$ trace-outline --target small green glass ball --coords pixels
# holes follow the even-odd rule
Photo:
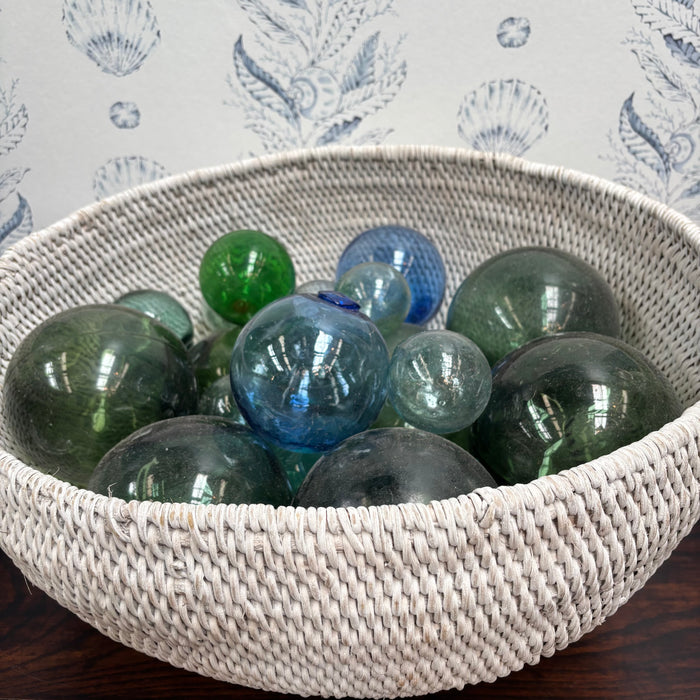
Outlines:
[[[76,307],[53,316],[37,327],[22,341],[10,361],[5,378],[3,414],[18,456],[36,468],[79,486],[84,486],[101,457],[115,444],[141,426],[166,418],[195,412],[197,400],[196,380],[183,343],[171,330],[143,313],[123,306],[95,304]]]
[[[189,354],[194,370],[200,395],[215,382],[222,377],[228,376],[230,369],[231,354],[236,341],[242,329],[242,326],[235,325],[226,329],[221,329],[210,334],[198,342],[190,349]]]
[[[640,351],[621,340],[593,333],[571,332],[535,339],[509,354],[494,367],[492,394],[486,409],[474,424],[474,452],[485,466],[509,484],[528,482],[541,476],[557,473],[604,455],[635,441],[680,416],[683,407],[669,382]]]
[[[167,419],[141,428],[114,446],[100,461],[90,479],[88,487],[95,492],[128,500],[147,500],[196,504],[267,503],[277,506],[289,504],[292,496],[290,486],[273,451],[248,428],[221,417],[196,415]]]
[[[220,377],[206,388],[199,397],[197,414],[218,416],[227,418],[241,425],[247,425],[234,399],[231,387],[230,378],[228,374]]]
[[[188,347],[192,344],[194,332],[191,319],[187,311],[179,301],[169,294],[160,290],[148,289],[142,289],[128,292],[117,299],[114,303],[140,311],[162,323],[173,331],[182,341]]]
[[[226,320],[243,325],[259,310],[274,300],[292,294],[295,288],[295,272],[293,263],[285,247],[277,240],[263,232],[252,230],[238,230],[226,234],[217,239],[206,251],[200,263],[199,274],[200,289],[205,300],[214,311]]]

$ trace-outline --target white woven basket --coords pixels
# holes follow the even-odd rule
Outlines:
[[[700,427],[700,230],[686,218],[634,192],[590,176],[511,158],[433,147],[371,147],[294,152],[186,174],[141,187],[86,208],[21,242],[0,259],[0,386],[12,352],[28,331],[53,313],[77,304],[111,300],[135,286],[169,289],[190,308],[200,335],[205,331],[197,284],[197,263],[209,243],[228,230],[253,226],[280,238],[290,249],[300,280],[330,276],[345,245],[364,228],[396,222],[424,232],[438,244],[446,260],[449,298],[468,271],[498,251],[525,244],[546,244],[574,252],[597,267],[613,286],[621,307],[623,337],[644,351],[672,381],[688,410],[678,420],[615,453],[526,485],[488,489],[432,504],[339,509],[300,509],[260,505],[218,506],[125,502],[75,488],[14,459],[6,432],[0,423],[0,543],[29,580],[109,637],[179,667],[237,684],[305,695],[384,697],[416,695],[495,679],[560,650],[600,624],[644,584],[700,517],[698,434]],[[445,322],[446,301],[435,325]]]

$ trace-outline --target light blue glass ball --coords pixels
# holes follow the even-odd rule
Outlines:
[[[396,347],[391,360],[388,378],[388,398],[399,416],[414,427],[437,434],[453,433],[461,430],[475,421],[486,407],[491,393],[491,372],[489,363],[479,348],[469,339],[455,332],[443,330],[427,331],[411,336]]]
[[[262,437],[283,448],[301,452],[324,452],[350,435],[366,429],[378,415],[386,396],[386,377],[389,361],[386,345],[378,329],[360,310],[353,300],[334,292],[314,296],[295,294],[276,301],[259,311],[243,328],[233,349],[230,376],[234,397],[246,421]]]
[[[425,323],[435,315],[442,301],[445,290],[445,267],[438,249],[426,236],[412,229],[395,225],[388,225],[367,230],[354,239],[346,248],[340,258],[336,271],[336,281],[340,279],[349,269],[361,263],[373,261],[390,264],[404,275],[411,291],[411,306],[405,321],[420,325]]]
[[[405,320],[411,305],[411,292],[405,277],[397,270],[389,264],[380,262],[367,262],[355,266],[343,274],[337,283],[335,289],[358,302],[361,311],[373,321],[384,336],[394,333]]]

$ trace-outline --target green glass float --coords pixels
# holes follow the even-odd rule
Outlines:
[[[403,341],[412,336],[425,330],[425,327],[415,324],[404,322],[396,329],[390,333],[383,334],[390,356],[392,355],[396,347]]]
[[[244,324],[259,310],[274,300],[293,293],[295,286],[295,272],[293,263],[285,247],[273,237],[257,230],[236,230],[221,236],[208,248],[201,260],[199,270],[199,281],[202,294],[208,305],[223,318],[237,324]]]
[[[615,337],[619,335],[619,319],[617,302],[608,283],[596,269],[573,254],[554,248],[534,246],[509,250],[489,258],[468,275],[455,293],[448,311],[446,327],[469,338],[478,345],[492,365],[511,351],[535,338],[560,332],[587,331]]]
[[[95,304],[76,307],[53,316],[37,327],[22,341],[11,359],[6,373],[3,414],[18,456],[35,467],[79,486],[85,486],[91,473],[103,455],[120,440],[144,425],[167,418],[195,412],[197,404],[196,380],[183,343],[169,328],[140,312],[123,306]]]
[[[117,299],[114,303],[138,310],[159,321],[172,330],[182,341],[188,347],[192,344],[194,332],[191,319],[187,311],[179,301],[169,294],[160,290],[148,289],[142,289],[128,292]]]
[[[495,480],[475,457],[441,436],[419,430],[406,428],[385,428],[365,431],[353,435],[325,454],[314,464],[294,496],[293,505],[308,507],[339,507],[410,503],[422,503],[459,496],[481,487],[496,486]]]
[[[195,504],[265,503],[275,505],[289,505],[292,496],[291,488],[274,453],[249,429],[222,417],[196,415],[172,418],[143,427],[114,446],[100,461],[90,479],[88,487],[95,492],[128,500],[146,500]]]
[[[286,476],[290,483],[293,493],[295,493],[312,467],[324,453],[313,452],[303,453],[290,451],[270,443],[271,448],[278,459]]]
[[[197,414],[208,415],[224,417],[242,425],[247,425],[234,399],[231,387],[229,375],[220,377],[206,388],[199,397]]]
[[[492,394],[486,409],[474,424],[475,453],[485,466],[508,483],[528,482],[540,476],[556,473],[593,459],[639,439],[681,415],[682,406],[669,382],[639,351],[621,340],[596,334],[580,332],[559,334],[534,340],[510,354],[494,367]]]
[[[231,354],[236,341],[242,329],[242,326],[235,325],[227,329],[221,329],[212,333],[201,340],[190,349],[190,357],[197,380],[200,395],[212,384],[222,377],[227,376],[230,370]]]

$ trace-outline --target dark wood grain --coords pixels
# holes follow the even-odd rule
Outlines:
[[[459,698],[689,698],[700,698],[700,527],[696,527],[641,591],[601,626],[565,650],[494,683],[434,694],[433,700],[455,700]],[[218,682],[173,667],[115,643],[94,630],[28,583],[5,555],[0,552],[0,698],[48,699],[53,698],[132,698],[155,697],[179,698],[280,699],[290,696],[262,692]]]

